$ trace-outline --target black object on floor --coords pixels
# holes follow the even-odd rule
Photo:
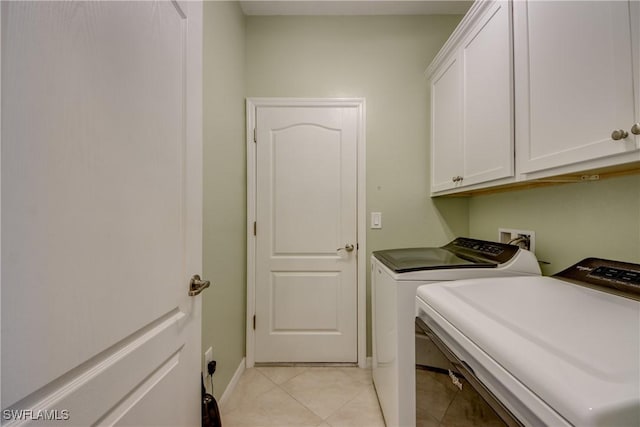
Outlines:
[[[202,407],[202,427],[222,427],[222,425],[219,408],[216,400],[211,394],[207,393],[204,385],[204,381],[201,374]]]

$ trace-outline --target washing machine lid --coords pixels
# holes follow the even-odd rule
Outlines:
[[[393,272],[398,273],[426,270],[472,268],[493,268],[512,259],[519,250],[517,246],[460,237],[442,247],[405,248],[384,250],[373,252],[374,256]]]
[[[390,269],[397,273],[415,271],[454,268],[483,267],[488,268],[495,267],[495,264],[487,263],[482,263],[469,259],[464,259],[449,251],[441,248],[404,248],[378,251],[374,252],[374,256]]]
[[[418,288],[417,295],[419,303],[430,307],[436,315],[431,319],[443,327],[452,328],[474,344],[466,347],[473,360],[480,361],[484,353],[509,374],[502,384],[510,389],[509,383],[522,384],[533,393],[532,401],[539,399],[573,425],[587,426],[604,425],[631,425],[638,420],[640,409],[640,301],[573,284],[559,278],[541,277],[517,277],[513,278],[479,279],[435,284]],[[618,273],[620,278],[634,277],[633,272],[640,272],[640,265]],[[585,274],[601,274],[597,267]]]

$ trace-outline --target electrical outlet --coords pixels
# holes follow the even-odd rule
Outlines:
[[[536,251],[535,250],[535,232],[530,230],[511,229],[503,228],[499,228],[498,241],[502,243],[507,243],[512,242],[517,245],[532,252]],[[521,242],[516,240],[520,238],[524,238]]]
[[[204,362],[205,370],[209,362],[213,360],[213,351],[212,347],[209,347],[206,351],[204,355],[205,363]],[[206,374],[206,369],[205,372]]]

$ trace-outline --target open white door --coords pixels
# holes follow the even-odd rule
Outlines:
[[[255,241],[255,362],[358,362],[359,297],[358,280],[358,152],[361,135],[362,104],[345,101],[289,102],[283,100],[280,105],[257,105],[255,111],[256,136],[255,197],[256,236]]]
[[[201,112],[202,5],[197,2],[87,2],[2,2],[2,230],[2,425],[45,424],[74,425],[200,425],[200,297],[188,296],[190,278],[201,270]]]

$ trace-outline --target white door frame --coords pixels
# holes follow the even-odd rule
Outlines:
[[[253,328],[253,320],[255,312],[255,298],[256,236],[254,236],[254,222],[256,218],[256,145],[254,141],[254,134],[256,118],[256,108],[273,106],[288,107],[353,107],[358,108],[357,153],[357,242],[359,246],[357,260],[357,344],[358,366],[362,368],[366,367],[366,223],[366,199],[365,102],[365,98],[247,98],[246,107],[247,126],[246,130],[247,162],[247,300],[246,323],[246,368],[252,368],[255,363],[255,332]]]
[[[1,275],[2,268],[0,262],[0,331],[1,329],[1,309],[2,279],[1,281],[2,273]],[[2,141],[1,134],[2,124],[1,101],[0,104],[0,152],[1,154]],[[1,47],[2,38],[1,33],[2,35],[1,27],[2,29],[2,9],[0,4],[0,45]],[[0,178],[0,223],[1,225],[2,209],[1,203],[2,197],[2,193],[1,189],[2,187]],[[0,342],[0,368],[2,365],[2,352],[1,339]],[[0,228],[0,260],[1,258],[2,249],[1,240],[1,226]],[[0,77],[0,101],[2,97],[1,79]],[[2,397],[1,386],[0,389],[0,405],[1,407]],[[0,176],[1,178],[1,156],[0,154]],[[0,71],[1,69],[1,58],[2,56],[0,51]],[[0,76],[1,77],[1,71]]]

